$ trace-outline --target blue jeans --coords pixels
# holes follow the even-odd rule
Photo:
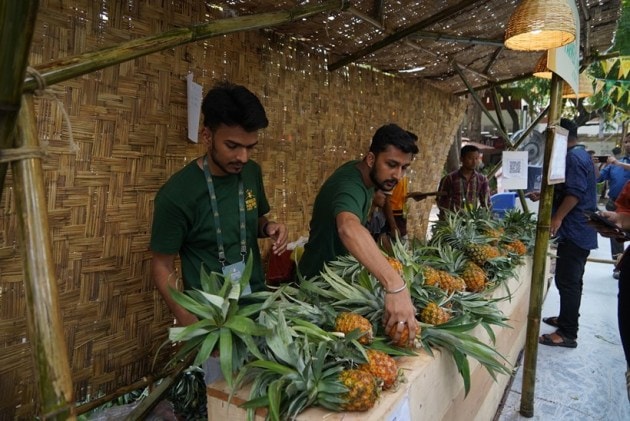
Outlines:
[[[560,310],[558,318],[558,332],[565,337],[571,339],[577,339],[579,312],[583,287],[583,277],[586,260],[590,253],[590,250],[586,250],[579,247],[569,240],[564,240],[558,244],[555,274],[555,283],[560,295]]]

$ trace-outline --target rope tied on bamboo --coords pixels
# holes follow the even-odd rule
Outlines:
[[[34,90],[35,95],[44,98],[49,99],[56,103],[62,114],[63,120],[67,127],[69,142],[69,148],[70,152],[78,153],[80,149],[78,144],[74,140],[72,127],[68,113],[62,101],[57,96],[52,89],[48,88],[45,80],[39,72],[35,68],[28,66],[26,70],[28,74],[32,76],[37,83],[38,88]],[[47,145],[47,141],[43,148],[45,149]]]

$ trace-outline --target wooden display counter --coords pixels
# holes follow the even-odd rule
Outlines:
[[[450,354],[434,350],[434,356],[427,355],[424,351],[420,351],[418,356],[397,358],[398,365],[404,370],[407,381],[395,391],[383,391],[375,407],[367,412],[345,413],[335,413],[319,407],[310,408],[302,413],[297,419],[302,421],[337,420],[394,420],[398,421],[427,419],[442,420],[489,420],[493,418],[510,379],[508,375],[498,375],[496,382],[476,360],[470,358],[471,386],[469,394],[464,399],[464,388],[462,379]],[[524,346],[528,307],[532,265],[531,258],[527,258],[525,264],[518,267],[516,277],[507,281],[513,299],[499,302],[498,306],[509,319],[508,323],[512,328],[493,327],[496,337],[496,348],[513,366]],[[248,392],[242,389],[228,406],[227,401],[229,390],[223,381],[208,386],[208,419],[213,420],[246,420],[246,412],[236,405],[245,402]],[[479,326],[472,332],[476,337],[490,344],[489,337],[483,328]],[[495,297],[505,296],[506,291],[503,287],[494,292]],[[264,420],[265,411],[258,410],[256,419]]]

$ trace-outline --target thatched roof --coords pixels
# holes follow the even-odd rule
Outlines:
[[[467,80],[475,87],[501,82],[530,75],[542,52],[519,52],[504,48],[502,44],[507,23],[518,2],[517,0],[444,0],[440,1],[396,0],[354,0],[345,11],[316,15],[298,22],[274,28],[275,32],[295,37],[314,50],[327,52],[330,71],[343,71],[343,65],[350,63],[365,65],[403,77],[421,78],[447,92],[458,93],[467,89],[454,67],[455,62],[462,69]],[[603,54],[612,46],[621,8],[621,0],[577,0],[581,23],[581,54],[587,61],[594,56]],[[227,0],[208,3],[208,13],[214,17],[229,17],[287,9],[314,2],[290,0]],[[420,67],[425,69],[415,72],[403,72]]]

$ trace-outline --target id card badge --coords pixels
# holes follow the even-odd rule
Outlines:
[[[236,283],[240,282],[243,273],[245,269],[245,262],[241,261],[239,262],[222,267],[222,271],[225,278],[230,280],[231,282]],[[249,283],[246,288],[242,291],[241,296],[243,296],[251,294],[251,288]]]

